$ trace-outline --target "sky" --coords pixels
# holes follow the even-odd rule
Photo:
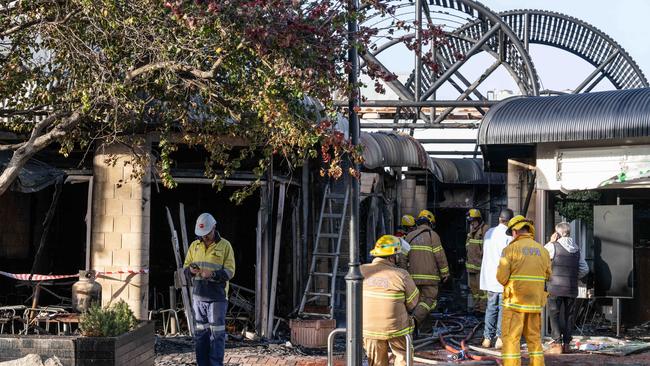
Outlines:
[[[640,67],[646,77],[650,76],[650,49],[649,45],[650,31],[649,25],[650,5],[649,0],[524,0],[482,0],[481,2],[494,11],[498,12],[515,9],[538,9],[556,11],[582,20],[601,30],[612,38],[627,51]],[[541,68],[544,60],[544,55],[538,55],[535,61],[536,67]],[[559,75],[564,75],[561,70],[554,71],[560,71]]]

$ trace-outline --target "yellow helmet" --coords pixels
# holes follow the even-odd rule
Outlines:
[[[473,220],[480,219],[482,218],[481,213],[478,209],[471,208],[467,213],[467,220],[469,221]]]
[[[386,257],[391,256],[400,252],[401,250],[401,242],[399,238],[395,236],[391,235],[384,235],[376,241],[374,249],[370,251],[370,254],[375,257]]]
[[[435,217],[430,211],[426,210],[422,210],[418,215],[418,219],[423,218],[423,217],[427,219],[432,224],[436,222]]]
[[[506,232],[507,235],[512,235],[512,230],[519,230],[524,227],[528,226],[530,233],[534,235],[535,231],[534,225],[532,220],[527,219],[521,215],[517,215],[511,219],[508,223],[508,228]]]
[[[401,226],[407,227],[411,227],[415,225],[415,218],[411,215],[410,215],[406,214],[408,215],[403,215],[401,219]]]

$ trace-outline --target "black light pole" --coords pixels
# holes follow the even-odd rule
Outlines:
[[[345,278],[346,284],[347,329],[346,334],[346,358],[347,366],[360,366],[362,358],[362,282],[363,278],[360,271],[359,248],[358,244],[359,232],[359,196],[360,190],[358,178],[350,176],[349,179],[351,198],[349,234],[349,269]],[[348,24],[348,58],[351,67],[349,77],[350,94],[349,99],[349,125],[351,141],[354,146],[359,144],[360,129],[358,116],[356,111],[359,106],[359,97],[357,85],[359,66],[359,59],[356,44],[356,36],[358,32],[358,25],[356,19],[356,14],[359,8],[359,0],[348,0],[348,13],[349,17]],[[358,171],[360,166],[354,162],[352,167]]]

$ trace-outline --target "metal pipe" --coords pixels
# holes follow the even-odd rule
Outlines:
[[[365,129],[369,128],[376,129],[444,129],[477,129],[479,126],[478,120],[476,123],[441,123],[439,124],[425,123],[361,123],[360,127]]]
[[[413,351],[414,353],[413,347],[413,343],[412,338],[410,334],[406,334],[408,335],[405,335],[406,343],[406,356],[407,360],[406,362],[407,366],[413,366]]]
[[[489,100],[466,100],[462,101],[454,100],[423,100],[419,101],[403,100],[369,100],[359,103],[359,107],[413,107],[411,108],[420,107],[484,107],[488,108],[500,102],[501,101]],[[342,100],[334,101],[334,105],[340,107],[349,105],[349,101]]]
[[[476,139],[437,139],[433,138],[435,139],[416,139],[422,144],[476,144]]]
[[[346,328],[337,328],[330,332],[328,336],[327,345],[327,366],[334,366],[333,357],[334,340],[337,334],[346,332]]]
[[[416,40],[415,57],[415,91],[414,100],[418,101],[420,100],[422,84],[422,57],[421,59],[422,51],[422,0],[415,0],[415,36]]]
[[[346,366],[360,366],[362,362],[362,351],[361,347],[362,341],[362,285],[363,277],[360,270],[359,249],[359,213],[360,191],[359,180],[352,176],[348,176],[351,193],[349,236],[349,271],[345,277],[346,283],[346,314],[348,331],[346,333]],[[358,86],[359,59],[356,44],[356,39],[358,31],[358,24],[355,16],[359,9],[359,0],[348,0],[348,60],[350,64],[349,84],[351,88],[348,105],[350,134],[353,147],[358,147],[360,131],[359,120],[356,110],[359,106],[360,98]],[[353,163],[353,168],[358,172],[359,164]]]

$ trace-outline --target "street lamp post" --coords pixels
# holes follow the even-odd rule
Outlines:
[[[345,278],[346,282],[346,311],[347,326],[346,339],[346,358],[347,366],[361,366],[362,353],[361,349],[362,339],[362,282],[363,278],[360,271],[359,248],[358,244],[359,232],[359,195],[360,191],[359,180],[352,176],[349,179],[351,199],[349,230],[349,269]],[[349,125],[351,141],[354,146],[359,144],[360,127],[357,112],[360,100],[357,86],[359,67],[359,59],[356,44],[356,37],[358,30],[356,15],[359,8],[359,0],[348,0],[348,39],[349,43],[348,58],[350,65],[349,83],[350,87],[349,104]],[[353,161],[353,168],[359,171],[359,165]]]

